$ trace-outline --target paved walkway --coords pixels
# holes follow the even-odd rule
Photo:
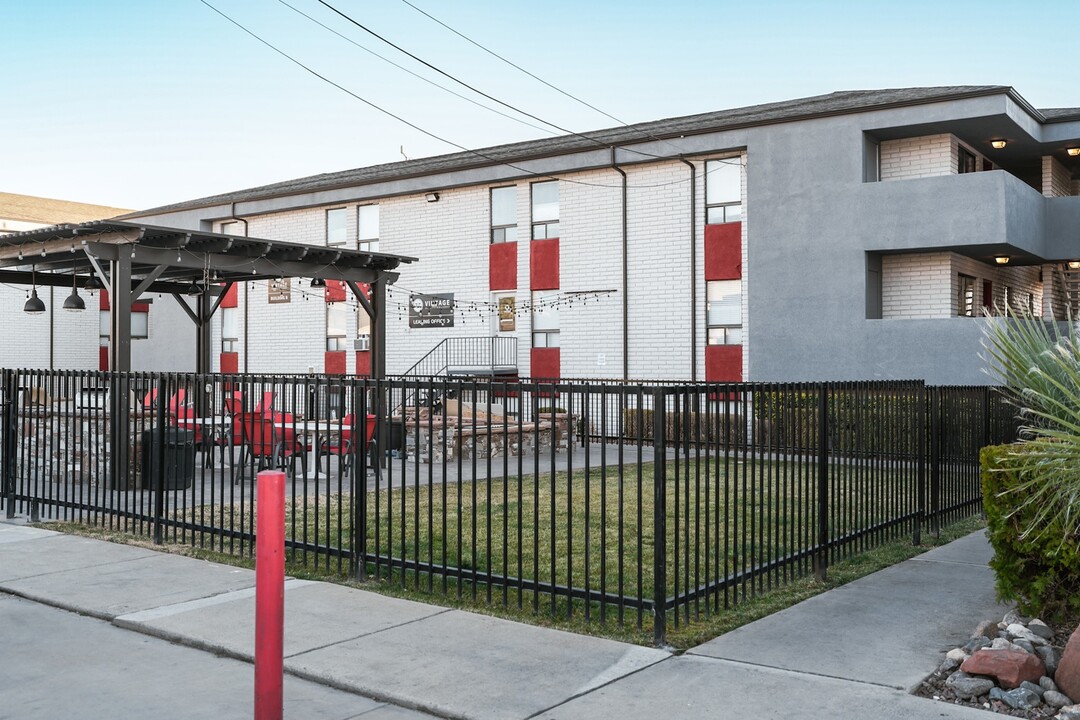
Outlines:
[[[720,718],[982,718],[985,713],[914,697],[906,693],[935,668],[949,648],[961,643],[980,620],[1000,617],[1007,609],[994,602],[988,545],[980,532],[809,600],[692,649],[682,655],[417,603],[321,582],[289,580],[286,585],[286,718],[422,718],[427,716],[486,719],[662,718],[669,720]],[[0,597],[0,654],[8,659],[31,644],[10,629],[25,618],[42,622],[40,650],[49,634],[77,632],[70,621],[47,621],[27,601],[96,618],[102,627],[148,641],[155,637],[245,662],[253,655],[254,574],[247,570],[0,521],[0,591],[21,599]],[[176,714],[153,713],[160,720],[193,716],[182,698],[229,697],[218,718],[250,717],[252,672],[217,671],[213,656],[185,651],[176,674],[184,680]],[[0,717],[57,717],[24,698],[60,694],[69,680],[53,673],[21,678],[23,706],[0,706]],[[104,677],[97,694],[118,708],[145,708],[140,686],[129,677]],[[96,665],[95,657],[71,658],[61,634],[52,649],[65,675],[91,673]],[[315,684],[344,691],[351,703],[336,702],[312,690]],[[78,695],[71,696],[71,710],[83,707]]]

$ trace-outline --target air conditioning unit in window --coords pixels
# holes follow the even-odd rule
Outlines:
[[[359,351],[370,351],[370,335],[365,335],[356,338],[354,341],[354,350]]]

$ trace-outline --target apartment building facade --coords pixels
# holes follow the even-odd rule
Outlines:
[[[434,370],[416,363],[449,344],[512,348],[512,359],[491,360],[492,373],[551,378],[792,381],[838,379],[919,379],[946,384],[989,383],[979,356],[983,311],[1022,307],[1048,319],[1065,319],[1076,308],[1072,284],[1080,256],[1080,109],[1036,110],[1009,87],[983,86],[845,92],[310,177],[125,215],[144,223],[416,257],[388,292],[387,373]],[[223,302],[215,332],[224,371],[370,373],[366,316],[344,288],[284,280],[245,284]]]

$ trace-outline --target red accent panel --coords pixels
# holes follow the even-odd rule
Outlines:
[[[489,244],[489,285],[491,291],[517,289],[517,271],[518,249],[516,242]]]
[[[358,351],[355,353],[356,365],[356,370],[355,375],[359,377],[371,377],[371,355],[370,351]]]
[[[346,372],[346,355],[345,351],[326,351],[325,356],[324,365],[326,374],[337,374],[344,375]]]
[[[234,308],[238,306],[238,284],[235,283],[231,285],[225,294],[220,306],[222,308]]]
[[[559,271],[560,259],[558,238],[537,240],[530,241],[530,287],[534,290],[543,290],[556,289],[560,287]]]
[[[560,348],[531,348],[531,375],[533,378],[548,379],[558,379],[561,377],[560,368]]]
[[[994,304],[993,297],[993,285],[991,280],[983,280],[983,307],[992,308]]]
[[[99,371],[109,371],[109,346],[99,346]]]
[[[327,303],[336,302],[344,302],[347,297],[347,288],[343,281],[331,280],[327,280],[325,288],[325,300]]]
[[[238,353],[234,352],[222,352],[220,355],[220,373],[233,374],[238,373]]]
[[[741,222],[708,225],[705,226],[704,265],[705,281],[741,279]]]
[[[705,362],[706,382],[742,382],[742,361],[743,349],[741,345],[708,345],[705,349]]]
[[[100,304],[99,309],[103,311],[107,311],[111,309],[109,294],[107,290],[103,288],[100,291]],[[134,303],[131,307],[131,312],[149,312],[149,303]]]

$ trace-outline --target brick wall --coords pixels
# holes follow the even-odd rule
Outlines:
[[[1061,162],[1051,156],[1043,156],[1042,161],[1042,194],[1047,197],[1064,197],[1074,195],[1073,181],[1070,173]]]
[[[934,135],[883,141],[880,145],[880,177],[881,181],[909,178],[927,177],[951,174],[956,171],[956,158],[952,136],[948,134]]]

